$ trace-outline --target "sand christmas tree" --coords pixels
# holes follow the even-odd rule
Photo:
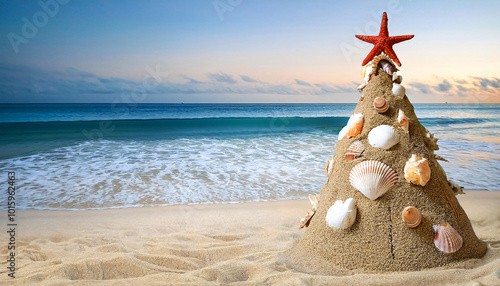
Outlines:
[[[362,73],[365,83],[358,88],[362,95],[347,125],[340,131],[334,154],[328,161],[326,167],[328,179],[318,196],[309,196],[313,207],[301,222],[301,226],[306,228],[303,238],[288,252],[290,264],[305,271],[319,273],[336,273],[341,269],[356,269],[372,271],[411,271],[448,265],[471,258],[481,258],[487,251],[487,245],[478,239],[466,214],[455,197],[460,188],[449,181],[438,160],[444,160],[433,152],[438,149],[437,140],[419,121],[401,83],[403,79],[396,66],[401,64],[392,47],[396,43],[411,39],[414,35],[388,36],[387,16],[384,12],[379,36],[355,36],[362,40],[375,45],[363,63]]]

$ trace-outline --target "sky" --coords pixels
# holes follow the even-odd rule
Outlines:
[[[357,87],[365,81],[361,78],[361,63],[374,45],[357,40],[354,35],[378,35],[383,11],[387,12],[390,36],[414,34],[414,39],[393,45],[402,65],[400,69],[407,95],[412,103],[500,103],[500,1],[422,1],[400,0],[369,1],[201,0],[137,1],[116,0],[100,1],[54,0],[24,1],[2,0],[0,4],[0,103],[82,103],[219,102],[334,103],[357,102],[360,96]]]

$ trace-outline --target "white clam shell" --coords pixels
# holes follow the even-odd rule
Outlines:
[[[446,222],[442,222],[444,223],[437,224],[433,226],[434,230],[434,243],[437,248],[441,251],[445,253],[453,253],[459,250],[462,246],[463,242],[462,238],[454,228]]]
[[[328,226],[339,229],[347,229],[355,222],[357,213],[357,208],[355,204],[355,200],[353,198],[349,198],[344,201],[338,200],[328,209],[325,219]]]
[[[362,193],[368,198],[372,200],[375,200],[387,192],[398,180],[398,175],[391,167],[381,162],[373,160],[369,160],[356,164],[351,170],[349,174],[349,181],[351,185]]]
[[[374,128],[369,132],[368,137],[369,142],[373,147],[380,148],[387,150],[399,142],[399,136],[395,129],[391,126],[387,125],[381,125]]]
[[[347,125],[341,129],[338,135],[338,141],[344,138],[347,133],[348,129],[348,126]]]
[[[404,96],[406,91],[404,87],[401,84],[393,83],[392,92],[395,95],[403,97]]]

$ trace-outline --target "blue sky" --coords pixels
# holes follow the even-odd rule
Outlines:
[[[383,11],[388,13],[390,35],[416,34],[414,39],[395,45],[394,49],[402,63],[403,83],[412,102],[500,102],[500,17],[500,1],[251,1],[247,0],[159,1],[70,1],[64,0],[18,1],[2,0],[0,6],[0,102],[301,102],[357,102],[360,97],[356,87],[364,81],[360,75],[361,63],[373,46],[356,39],[355,34],[377,35]]]

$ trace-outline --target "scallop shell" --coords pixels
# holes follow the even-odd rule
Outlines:
[[[327,161],[325,169],[326,169],[327,176],[328,175],[330,175],[334,168],[335,162],[334,156],[335,155],[331,156],[329,160]]]
[[[349,161],[359,158],[364,151],[365,149],[364,145],[359,141],[355,141],[346,149],[345,158],[345,159]]]
[[[420,224],[422,217],[421,212],[416,208],[412,206],[408,206],[403,210],[402,214],[402,218],[403,220],[407,225],[408,226],[413,228],[418,226]]]
[[[389,108],[389,104],[385,99],[381,97],[378,97],[374,99],[373,105],[375,109],[378,113],[382,113],[386,112]]]
[[[370,144],[374,147],[381,148],[387,150],[396,145],[399,141],[399,136],[395,129],[391,126],[387,125],[381,125],[374,128],[369,132],[368,136],[368,140]]]
[[[330,227],[340,229],[347,229],[355,222],[357,213],[357,208],[355,204],[355,200],[353,198],[349,198],[344,201],[338,200],[328,210],[325,218],[326,224]]]
[[[400,84],[396,83],[393,83],[392,92],[395,95],[402,97],[404,97],[406,91],[404,87]]]
[[[442,222],[433,226],[434,230],[434,243],[437,248],[441,251],[447,253],[453,253],[459,250],[462,246],[463,242],[462,238],[454,228],[446,222]]]
[[[305,217],[301,219],[300,229],[301,228],[305,227],[303,226],[308,226],[310,221],[314,215],[317,209],[318,203],[318,196],[309,194],[309,199],[312,205],[311,210],[308,211]]]
[[[355,114],[353,114],[350,118],[347,125],[347,129],[346,136],[347,138],[351,138],[356,136],[361,133],[363,126],[364,122],[364,118],[363,114],[359,113]]]
[[[394,185],[398,180],[398,175],[394,170],[387,165],[381,162],[373,160],[369,160],[356,164],[351,170],[349,174],[349,181],[351,185],[365,195],[368,199],[375,200],[388,191],[390,187]]]
[[[412,157],[407,161],[405,165],[404,170],[405,175],[404,176],[407,181],[417,185],[425,186],[428,181],[429,181],[431,172],[428,162],[427,158],[421,158],[412,153]]]
[[[409,119],[400,108],[398,114],[398,118],[397,120],[400,127],[404,129],[404,130],[408,132],[409,130]]]

